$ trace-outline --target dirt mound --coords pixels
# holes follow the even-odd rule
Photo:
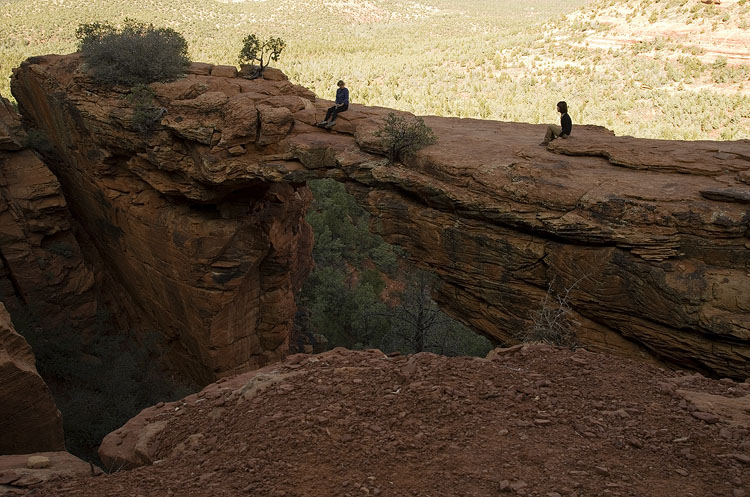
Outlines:
[[[137,435],[130,428],[153,429],[140,449],[154,464],[106,476],[60,480],[35,489],[31,495],[85,497],[146,495],[235,496],[475,496],[514,494],[532,496],[741,496],[750,490],[750,440],[748,428],[731,417],[698,408],[683,397],[685,390],[719,397],[750,408],[750,383],[708,380],[698,375],[666,371],[625,359],[585,352],[530,346],[490,353],[491,359],[453,358],[424,354],[388,358],[378,351],[358,352],[339,350],[316,356],[294,356],[282,364],[215,383],[182,401],[150,408],[107,439],[112,448]]]

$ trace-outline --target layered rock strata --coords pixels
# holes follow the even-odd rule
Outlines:
[[[42,451],[54,451],[64,449],[62,418],[56,406],[49,389],[36,370],[34,354],[25,339],[16,332],[4,305],[0,303],[0,390],[0,455],[9,454],[19,454]]]
[[[209,370],[217,374],[263,363],[246,358],[261,353],[266,360],[281,355],[293,306],[291,294],[310,240],[301,216],[310,199],[303,182],[324,177],[340,180],[375,217],[372,229],[406,250],[417,265],[436,273],[443,283],[435,296],[447,312],[488,336],[506,342],[531,325],[542,305],[565,311],[583,343],[625,355],[653,358],[726,376],[750,377],[750,142],[675,142],[617,137],[603,128],[577,125],[573,137],[540,148],[541,125],[430,117],[425,119],[440,139],[404,163],[389,164],[376,130],[389,110],[352,105],[331,133],[312,126],[330,103],[288,82],[210,76],[210,65],[194,65],[191,75],[172,83],[151,85],[162,116],[151,134],[138,134],[138,116],[128,106],[124,91],[97,88],[85,74],[76,55],[40,57],[27,61],[15,72],[12,87],[26,120],[47,132],[63,161],[56,169],[73,209],[130,293]],[[567,306],[554,308],[563,295]]]
[[[28,322],[46,329],[70,326],[82,333],[95,322],[96,304],[92,273],[84,265],[80,249],[73,232],[72,222],[60,184],[46,165],[25,144],[32,141],[43,148],[45,139],[42,134],[33,134],[29,139],[20,124],[20,117],[5,99],[0,99],[0,298],[11,313],[22,312]]]
[[[182,368],[196,381],[206,383],[220,376],[262,366],[285,355],[295,310],[294,294],[311,267],[312,232],[303,217],[312,197],[302,182],[273,182],[225,175],[223,165],[210,156],[216,148],[231,154],[244,153],[246,147],[273,154],[293,124],[292,112],[284,104],[299,112],[312,112],[311,93],[286,81],[253,81],[203,75],[203,66],[197,65],[192,76],[170,84],[153,85],[156,105],[165,106],[167,111],[156,132],[144,134],[124,92],[109,90],[104,94],[84,76],[77,57],[43,59],[60,65],[61,72],[47,72],[46,65],[27,64],[19,72],[14,91],[33,127],[46,131],[60,160],[50,165],[62,183],[75,218],[81,223],[114,278],[158,328],[174,343]]]

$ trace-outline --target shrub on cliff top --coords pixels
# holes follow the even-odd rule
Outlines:
[[[385,119],[383,124],[375,134],[381,139],[387,155],[391,162],[402,159],[414,153],[420,148],[437,142],[437,137],[429,126],[427,126],[422,118],[414,116],[406,117],[399,116],[391,111]]]
[[[127,19],[120,28],[107,23],[98,22],[79,25],[76,34],[78,41],[78,48],[85,58],[88,67],[97,81],[111,85],[124,84],[130,86],[138,84],[146,84],[159,81],[170,81],[181,75],[189,63],[187,52],[187,43],[181,34],[170,28],[159,28]]]

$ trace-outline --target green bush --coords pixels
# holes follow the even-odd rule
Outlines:
[[[384,123],[375,134],[382,139],[382,143],[386,150],[386,155],[392,162],[410,156],[420,148],[436,142],[437,138],[430,127],[425,124],[423,118],[414,116],[408,117],[399,116],[391,111],[386,118]]]
[[[401,256],[401,250],[388,244],[379,236],[369,232],[370,216],[347,192],[344,185],[333,180],[327,179],[309,182],[315,198],[313,206],[306,218],[315,232],[313,255],[316,265],[298,297],[299,306],[309,312],[308,328],[313,332],[324,335],[329,348],[340,346],[351,348],[380,348],[386,352],[399,351],[406,353],[428,351],[450,355],[485,355],[491,348],[490,342],[443,314],[429,295],[436,280],[428,275],[414,270]],[[387,281],[395,282],[384,296]]]
[[[83,55],[95,79],[104,84],[115,85],[120,84],[129,85],[146,84],[154,82],[174,80],[182,74],[189,63],[187,52],[187,43],[181,34],[170,28],[160,28],[126,19],[122,27],[118,28],[106,22],[102,23],[97,22],[79,25],[76,34],[79,50]]]

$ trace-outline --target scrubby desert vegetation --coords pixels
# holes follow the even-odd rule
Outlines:
[[[194,0],[85,2],[81,0],[7,0],[0,8],[0,93],[8,95],[7,74],[26,57],[42,53],[75,51],[75,27],[82,23],[104,20],[117,24],[128,17],[177,30],[187,38],[191,59],[236,65],[243,37],[252,32],[263,38],[277,35],[288,42],[283,56],[275,65],[322,97],[332,97],[337,79],[345,79],[352,93],[352,102],[390,107],[425,114],[534,122],[555,120],[554,103],[561,98],[569,101],[573,121],[604,125],[621,134],[660,138],[691,139],[737,139],[750,137],[750,65],[747,33],[750,22],[750,2],[725,0],[721,5],[704,4],[697,0],[667,0],[643,2],[616,0],[529,0],[522,2],[479,0],[360,0],[202,1]]]

